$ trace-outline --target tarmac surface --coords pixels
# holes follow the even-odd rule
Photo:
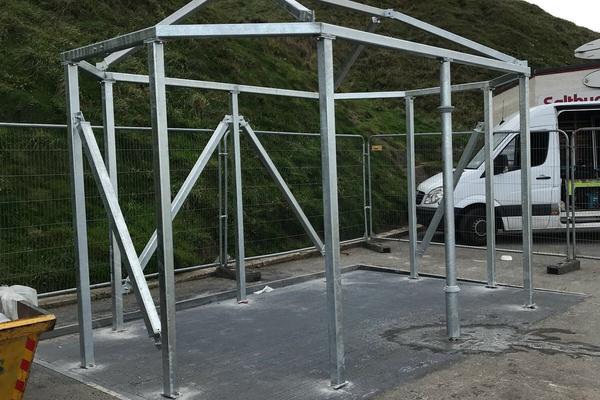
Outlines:
[[[505,399],[532,398],[557,399],[600,399],[600,388],[595,371],[599,371],[600,363],[597,351],[600,341],[596,333],[600,330],[600,309],[596,295],[600,286],[598,278],[600,262],[592,260],[582,260],[582,270],[561,276],[554,276],[545,274],[545,265],[561,259],[556,257],[536,256],[534,260],[534,281],[536,287],[590,294],[579,302],[565,309],[553,309],[553,315],[533,316],[528,329],[520,327],[503,330],[490,330],[481,324],[463,323],[463,332],[475,349],[461,348],[452,350],[460,354],[447,363],[441,363],[424,374],[397,381],[394,385],[376,384],[376,391],[365,396],[377,399],[475,399],[484,397]],[[90,387],[35,364],[26,399],[110,399],[119,398]],[[407,247],[405,243],[390,242],[392,253],[380,254],[358,247],[342,251],[342,264],[347,265],[362,263],[408,270]],[[322,270],[324,260],[316,257],[262,268],[263,283]],[[485,252],[477,249],[458,249],[457,255],[460,278],[485,279]],[[232,289],[235,282],[214,278],[178,284],[178,299],[182,299]],[[497,266],[498,281],[519,285],[522,277],[519,254],[499,252]],[[423,327],[410,331],[411,350],[445,355],[444,341],[440,339],[423,343],[424,338],[436,338],[430,330],[439,328]],[[443,247],[434,245],[422,261],[421,271],[436,274],[444,274]],[[501,345],[499,351],[488,351],[486,344],[474,343],[478,337],[494,337]],[[110,302],[104,299],[94,303],[95,316],[108,315]],[[53,310],[64,322],[73,318],[73,305]],[[517,307],[525,297],[522,291],[512,288],[511,303]],[[443,293],[438,291],[435,298],[436,307],[443,307]],[[388,342],[394,344],[398,337],[389,333]],[[502,255],[511,255],[513,261],[500,261]],[[127,296],[127,302],[133,310],[132,296]],[[536,301],[542,304],[537,298],[544,292],[536,292]],[[188,398],[211,398],[203,395]],[[291,397],[273,396],[270,398],[295,398]]]

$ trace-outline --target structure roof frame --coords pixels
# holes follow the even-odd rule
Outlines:
[[[510,73],[530,75],[530,68],[523,62],[510,62],[414,42],[383,35],[320,22],[289,22],[285,23],[208,24],[159,25],[134,32],[62,53],[63,62],[75,62],[84,60],[91,57],[101,55],[142,45],[147,42],[158,40],[170,40],[184,38],[231,38],[254,37],[288,37],[293,36],[316,37],[324,35],[372,46],[386,48],[416,55],[421,57],[447,59],[455,63],[468,65]]]

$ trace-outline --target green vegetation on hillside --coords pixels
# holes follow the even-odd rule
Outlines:
[[[185,0],[140,1],[128,0],[3,0],[0,10],[0,121],[22,122],[65,123],[63,75],[59,52],[149,26],[183,5]],[[7,283],[29,283],[43,291],[72,286],[74,282],[70,220],[70,193],[65,133],[61,131],[1,129],[0,134],[0,268]],[[536,68],[577,63],[572,54],[576,46],[598,37],[595,33],[546,14],[536,7],[520,0],[492,0],[362,1],[384,8],[394,8],[528,61]],[[167,71],[170,76],[308,90],[317,90],[315,39],[185,40],[167,43]],[[249,151],[245,159],[247,252],[251,255],[311,245],[256,159]],[[119,137],[120,196],[139,252],[154,228],[151,155],[148,133],[123,132]],[[366,49],[340,90],[345,91],[397,90],[437,86],[438,73],[436,62],[379,49]],[[214,261],[217,245],[216,158],[175,223],[177,265],[181,266]],[[321,224],[319,140],[268,137],[265,143],[317,230]],[[318,107],[315,101],[261,96],[241,95],[241,111],[255,129],[318,132]],[[366,137],[378,133],[399,133],[404,129],[402,101],[339,102],[337,108],[338,131]],[[227,94],[184,89],[169,89],[169,125],[179,127],[213,128],[229,110]],[[346,238],[362,235],[362,147],[353,143],[340,146],[340,186],[342,235]],[[391,161],[374,171],[374,201],[385,213],[376,214],[377,223],[402,220],[400,211],[405,205],[402,150],[403,142],[386,141],[382,156]],[[206,23],[291,21],[273,0],[242,1],[216,0],[185,22]],[[107,281],[107,228],[103,211],[90,179],[88,212],[93,281]],[[116,88],[116,117],[118,125],[149,125],[149,101],[146,87],[123,83]],[[175,194],[201,150],[206,137],[177,134],[171,136],[173,188]],[[480,95],[473,93],[454,96],[456,129],[470,129],[481,117]],[[304,3],[317,11],[318,20],[364,29],[369,22],[368,16],[326,6],[309,0]],[[101,124],[100,86],[82,72],[82,108],[87,119],[96,124]],[[384,20],[379,33],[435,45],[449,45],[443,40],[393,21]],[[420,131],[438,131],[437,98],[417,100],[417,126]],[[462,66],[453,67],[454,82],[475,81],[495,76],[486,71]],[[423,139],[420,156],[433,171],[439,161],[435,138]],[[141,51],[118,66],[118,70],[137,73],[147,72],[145,52]],[[334,46],[338,66],[349,53],[353,45],[340,41]]]

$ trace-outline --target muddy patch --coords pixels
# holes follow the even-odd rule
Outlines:
[[[418,350],[427,350],[438,353],[452,353],[475,354],[488,353],[495,354],[511,352],[535,351],[550,355],[555,354],[564,354],[573,358],[590,357],[600,357],[600,347],[586,343],[568,340],[576,333],[568,330],[548,328],[527,330],[523,330],[516,327],[505,325],[470,325],[462,327],[460,340],[450,342],[447,338],[444,325],[428,325],[404,329],[390,329],[383,333],[382,337],[387,341]]]

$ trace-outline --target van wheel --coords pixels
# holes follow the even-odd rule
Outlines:
[[[459,236],[465,244],[476,246],[483,246],[487,243],[486,236],[486,216],[485,209],[478,208],[474,208],[466,211],[463,215],[460,221],[459,228]]]

